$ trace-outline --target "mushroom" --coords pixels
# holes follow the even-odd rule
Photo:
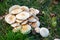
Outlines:
[[[39,21],[39,18],[35,15],[33,15],[34,18]]]
[[[22,20],[16,19],[17,24],[18,23],[22,23],[24,21]]]
[[[36,16],[39,12],[39,10],[35,9],[35,14]]]
[[[40,33],[40,28],[38,27],[35,28],[36,33]]]
[[[29,10],[30,14],[32,14],[37,15],[39,12],[39,10],[32,8],[30,8],[30,12]]]
[[[12,14],[17,14],[23,11],[21,10],[19,5],[15,5],[9,8],[9,13]]]
[[[5,16],[5,21],[10,24],[14,23],[16,21],[16,17],[14,15],[8,14]]]
[[[21,25],[18,23],[14,23],[10,25],[13,27],[15,27]]]
[[[28,20],[24,20],[21,24],[22,25],[29,23],[28,22]]]
[[[53,40],[60,40],[60,39],[56,38]]]
[[[30,25],[26,24],[24,25],[22,25],[21,30],[22,35],[23,34],[27,34],[30,33],[31,27]]]
[[[40,26],[40,22],[38,21],[34,22],[30,25],[34,28],[35,28]]]
[[[11,31],[16,32],[17,32],[21,29],[21,25],[14,27],[15,28]]]
[[[25,19],[29,18],[30,14],[29,16],[29,13],[24,11],[25,12],[22,12],[16,15],[16,18],[22,20],[27,20]]]
[[[49,30],[46,28],[42,27],[41,29],[40,27],[40,35],[43,37],[47,37],[49,34]]]
[[[29,9],[27,6],[22,6],[19,8],[23,11],[27,11],[28,13]]]
[[[28,19],[29,21],[30,22],[36,22],[37,20],[32,16]]]

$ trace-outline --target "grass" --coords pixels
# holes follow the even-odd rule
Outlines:
[[[15,33],[12,32],[12,30],[11,26],[4,21],[4,19],[1,19],[0,22],[0,40],[53,40],[55,38],[60,38],[60,1],[59,0],[55,2],[58,2],[58,4],[56,4],[55,5],[54,0],[3,0],[1,1],[0,2],[0,16],[1,16],[5,15],[6,11],[7,13],[9,9],[12,5],[22,5],[20,6],[24,5],[29,7],[33,7],[39,9],[40,10],[40,14],[36,16],[38,16],[39,17],[41,24],[40,28],[41,27],[45,27],[49,29],[50,33],[49,37],[45,38],[42,37],[38,34],[32,34],[24,35],[19,32]],[[53,13],[57,15],[53,17],[52,17],[49,15]],[[57,23],[54,23],[55,22]]]

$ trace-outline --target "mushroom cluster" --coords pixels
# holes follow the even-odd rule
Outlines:
[[[33,29],[37,32],[35,33],[39,33],[42,34],[40,35],[44,37],[48,36],[49,32],[48,29],[44,28],[39,28],[40,25],[39,18],[36,16],[39,12],[40,11],[34,8],[28,8],[27,6],[23,6],[15,5],[9,8],[9,15],[8,13],[5,17],[5,21],[12,26],[10,27],[13,27],[13,30],[11,31],[15,32],[19,31],[23,34],[27,34],[30,33],[31,29]]]

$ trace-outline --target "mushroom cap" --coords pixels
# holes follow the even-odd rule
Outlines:
[[[36,9],[32,8],[31,8],[30,7],[29,12],[32,16],[34,14],[34,10]]]
[[[22,25],[29,23],[28,22],[28,20],[24,20],[21,24]]]
[[[36,16],[39,12],[39,10],[35,9],[35,14]]]
[[[40,26],[40,22],[38,21],[34,22],[30,25],[34,28],[35,28]]]
[[[14,23],[16,21],[16,17],[14,15],[8,14],[5,16],[5,21],[10,24]]]
[[[18,23],[14,23],[10,25],[13,27],[15,27],[21,25]]]
[[[35,15],[33,15],[34,18],[39,21],[39,18]]]
[[[40,33],[40,28],[38,27],[35,28],[36,33]]]
[[[29,22],[36,22],[37,21],[32,15],[29,19]]]
[[[15,5],[9,8],[9,13],[12,14],[16,14],[22,11],[23,10],[21,10],[19,5]]]
[[[42,27],[41,29],[40,27],[40,35],[43,37],[47,37],[49,34],[49,30],[46,28]]]
[[[22,25],[21,32],[22,34],[26,34],[30,33],[31,27],[30,25],[26,24],[27,25]]]
[[[16,22],[19,23],[23,22],[23,20],[16,19]]]
[[[21,25],[20,25],[16,27],[11,31],[16,32],[17,32],[21,29]]]
[[[40,22],[38,20],[36,23],[38,27],[40,26]]]
[[[15,9],[11,11],[10,14],[17,14],[23,11],[20,9]]]
[[[17,13],[16,18],[22,20],[26,20],[28,17],[29,19],[29,15],[30,16],[28,12],[22,12],[18,14]]]
[[[53,40],[60,40],[60,39],[56,38]]]
[[[29,10],[30,14],[32,14],[37,15],[39,12],[39,10],[32,8],[30,8],[30,12]]]
[[[28,13],[29,9],[27,6],[22,6],[19,8],[23,11],[27,11]]]

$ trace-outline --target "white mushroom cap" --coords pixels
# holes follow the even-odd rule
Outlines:
[[[39,10],[35,9],[35,14],[36,16],[39,12]]]
[[[40,22],[38,21],[35,22],[30,25],[34,28],[35,28],[40,26]]]
[[[40,28],[38,27],[35,28],[36,33],[40,33]]]
[[[19,23],[23,22],[23,20],[16,19],[16,22]]]
[[[17,14],[23,11],[20,9],[15,9],[11,11],[10,14]]]
[[[29,22],[36,22],[37,21],[32,15],[29,19]]]
[[[14,23],[16,19],[17,18],[13,15],[9,14],[5,16],[5,21],[10,24]]]
[[[28,17],[29,19],[29,15],[30,16],[28,12],[22,12],[18,14],[17,13],[16,18],[22,20],[26,20]]]
[[[38,27],[40,26],[40,22],[38,20],[36,23]]]
[[[14,23],[10,25],[13,27],[15,27],[21,25],[18,23]]]
[[[19,8],[23,11],[27,11],[28,13],[29,9],[27,6],[22,6]]]
[[[40,27],[40,35],[43,37],[47,37],[49,34],[49,30],[46,28],[42,27],[41,29]]]
[[[27,25],[23,25],[21,29],[21,32],[22,34],[26,34],[30,33],[31,27],[30,25],[26,24]]]
[[[9,13],[12,14],[16,14],[21,12],[23,10],[21,10],[19,5],[15,5],[9,8]]]
[[[32,14],[37,15],[39,12],[39,10],[32,8],[30,8],[30,12],[29,10],[30,14]]]
[[[21,29],[21,25],[20,25],[16,27],[11,31],[16,32],[17,32]]]
[[[39,21],[39,18],[35,15],[33,15],[34,18]]]
[[[60,40],[60,39],[56,38],[53,40]]]
[[[22,25],[29,23],[28,22],[28,20],[24,20],[22,23]]]

